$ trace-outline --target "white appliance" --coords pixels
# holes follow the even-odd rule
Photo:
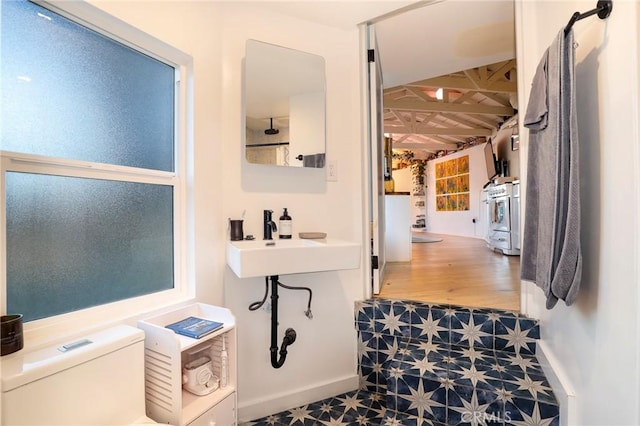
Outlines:
[[[487,243],[488,247],[493,250],[500,251],[506,255],[520,255],[519,233],[520,223],[520,214],[519,209],[520,205],[519,182],[505,183],[491,186],[487,192],[488,216],[489,230],[488,228]]]
[[[2,402],[1,425],[120,425],[154,423],[145,414],[144,363],[144,332],[134,327],[122,325],[33,351],[20,351],[2,358]]]
[[[412,234],[410,197],[408,192],[406,195],[385,195],[385,228],[384,232],[385,262],[407,262],[411,261],[412,253]]]
[[[219,378],[213,374],[213,368],[211,360],[208,356],[203,356],[186,364],[183,369],[183,387],[188,391],[199,396],[207,395],[219,388]]]

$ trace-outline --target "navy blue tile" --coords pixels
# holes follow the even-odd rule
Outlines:
[[[436,381],[439,381],[447,377],[448,373],[448,364],[444,361],[429,361],[425,359],[419,359],[412,361],[401,361],[395,360],[390,365],[390,369],[396,368],[402,372],[402,377],[408,378],[411,377],[421,377]]]
[[[359,418],[355,420],[357,421],[351,424],[356,425],[360,425],[365,426],[378,425],[382,423],[384,416],[386,412],[384,409],[380,410],[369,409],[363,418]]]
[[[409,313],[413,312],[418,308],[418,304],[416,302],[408,301],[394,300],[392,303],[393,306],[396,307],[400,306],[405,311]]]
[[[410,337],[410,322],[411,312],[407,309],[407,305],[402,303],[392,303],[389,317],[385,317],[382,321],[385,325],[383,328],[382,332],[394,335],[406,337]]]
[[[372,301],[355,301],[355,314],[356,318],[355,318],[357,322],[368,322],[374,319],[374,309]]]
[[[494,339],[493,332],[494,322],[485,314],[461,312],[457,312],[451,319],[451,344],[470,346],[474,346],[489,349],[493,349],[494,345]]]
[[[441,361],[449,355],[450,349],[449,345],[421,340],[408,340],[404,348],[402,357],[397,358],[404,361],[409,361],[421,360],[426,358],[430,361]]]
[[[306,405],[281,413],[281,420],[284,424],[292,426],[308,426],[316,424],[317,420],[312,414],[312,409],[309,408],[309,405]]]
[[[423,378],[409,376],[405,376],[397,379],[397,405],[396,410],[399,412],[424,418],[429,418],[441,422],[446,422],[446,415],[447,393],[446,389],[441,386],[440,382]]]
[[[499,402],[497,393],[463,386],[454,386],[448,390],[447,399],[448,403],[447,412],[447,424],[452,426],[463,424],[479,424],[473,419],[484,418],[488,419],[492,415],[491,410],[495,409],[499,410],[501,406]]]
[[[399,384],[398,381],[402,376],[394,376],[387,379],[387,391],[385,395],[385,406],[387,410],[397,411],[397,394],[405,390],[406,390],[406,383]]]
[[[502,317],[496,322],[495,331],[495,341],[494,346],[496,350],[509,351],[524,354],[535,354],[536,340],[539,339],[539,326],[537,321],[528,319],[518,319]]]
[[[334,398],[332,414],[342,414],[351,421],[355,420],[357,417],[365,415],[368,409],[367,403],[356,394],[350,393],[345,395],[341,395]]]
[[[538,321],[508,311],[385,299],[371,299],[355,303],[360,390],[340,395],[257,420],[250,424],[281,426],[329,425],[340,424],[345,426],[368,425],[443,425],[478,424],[493,425],[528,424],[541,419],[543,423],[559,424],[559,410],[555,397],[534,354],[535,344],[540,334]]]
[[[436,309],[440,310],[445,311],[449,310],[451,305],[446,304],[442,304],[433,303],[427,305],[432,309]]]
[[[367,390],[373,392],[378,392],[378,383],[379,379],[378,377],[378,373],[374,372],[373,367],[360,365],[358,369],[359,377],[359,388],[363,390]]]
[[[356,322],[355,325],[357,331],[368,331],[373,332],[375,329],[375,322],[374,320],[370,320],[366,322]]]
[[[402,413],[388,413],[380,424],[380,425],[385,426],[444,426],[444,423],[437,422],[433,420],[426,418],[420,418],[420,417]],[[370,426],[374,425],[373,424],[369,425]]]
[[[476,388],[491,391],[495,391],[503,389],[503,379],[500,374],[492,369],[491,366],[476,364],[468,366],[452,364],[451,362],[447,377],[452,381],[455,386],[464,386],[470,388]]]
[[[248,423],[249,425],[254,426],[282,426],[287,425],[290,423],[283,418],[282,419],[280,415],[276,414],[276,415],[265,416],[264,418],[261,418]]]
[[[308,405],[308,407],[314,419],[321,421],[326,421],[331,419],[331,415],[334,410],[333,405],[333,397]]]
[[[378,363],[383,364],[389,361],[396,356],[401,345],[400,341],[401,340],[397,337],[386,335],[382,335],[377,339],[378,349]]]
[[[362,362],[362,358],[365,357],[373,362],[377,362],[378,341],[371,332],[362,331],[358,333],[357,348],[359,361]],[[371,363],[367,364],[365,365],[371,365]]]
[[[464,313],[469,314],[472,312],[472,308],[459,305],[450,304],[445,306],[448,311],[452,311],[454,315],[460,314]]]
[[[530,375],[519,372],[512,374],[512,372],[503,372],[501,375],[504,381],[505,390],[507,389],[515,396],[526,399],[531,399],[545,402],[551,404],[557,404],[555,396],[547,380],[544,376],[538,376]]]
[[[516,424],[516,422],[523,424],[547,424],[551,426],[555,426],[559,425],[559,407],[555,405],[538,402],[532,400],[515,398],[511,401],[505,402],[505,420],[509,420],[509,424]]]
[[[391,301],[387,301],[379,299],[374,304],[374,310],[373,308],[374,315],[374,319],[376,320],[380,320],[384,318],[386,313],[386,315],[388,315],[391,309]]]
[[[492,309],[488,308],[484,308],[472,307],[471,309],[473,313],[486,314],[490,314],[495,313]]]
[[[435,342],[450,343],[450,317],[446,315],[444,310],[435,308],[429,308],[419,307],[411,315],[411,327],[410,336],[413,338],[418,338],[431,340]]]
[[[507,356],[503,356],[504,352],[502,352],[496,357],[498,364],[504,367],[503,371],[512,375],[525,374],[540,376],[545,376],[542,368],[534,355],[520,355],[513,353],[507,353]]]
[[[370,393],[370,401],[369,408],[372,410],[383,412],[386,408],[386,400],[385,396],[384,396],[379,393]]]
[[[455,345],[451,345],[450,352],[451,362],[461,365],[469,366],[470,364],[480,363],[488,365],[495,365],[497,362],[494,351],[487,349],[475,347],[468,347]]]
[[[421,426],[424,424],[419,421],[418,417],[416,416],[394,412],[392,413],[387,413],[384,417],[380,425],[385,426]]]
[[[429,308],[433,305],[425,302],[413,301],[412,303],[415,307],[416,309],[421,308]]]
[[[510,423],[506,423],[505,408],[504,402],[499,397],[495,401],[490,404],[485,410],[481,418],[487,426],[494,426],[507,425]],[[477,422],[472,422],[473,425],[482,424]]]
[[[409,336],[410,330],[410,312],[407,311],[407,305],[400,303],[393,303],[389,301],[380,301],[374,305],[374,322],[373,326],[375,332],[379,332],[383,334],[399,336]]]
[[[514,318],[524,317],[524,316],[514,311],[505,311],[493,310],[493,312],[497,314],[501,317],[505,317]]]

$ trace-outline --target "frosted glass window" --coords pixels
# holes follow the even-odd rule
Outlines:
[[[4,150],[23,153],[168,171],[174,171],[174,116],[176,72],[173,67],[141,53],[39,6],[23,0],[2,1],[1,37],[2,41],[1,80],[1,114],[2,130],[0,144]]]
[[[174,284],[173,257],[173,187],[169,186],[45,175],[10,172],[6,175],[7,281],[7,312],[23,312],[26,321],[38,319],[173,288]]]

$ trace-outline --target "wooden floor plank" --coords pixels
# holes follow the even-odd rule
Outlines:
[[[423,234],[429,236],[443,238],[439,243],[412,243],[412,262],[388,262],[385,268],[380,297],[479,307],[496,308],[516,311],[520,311],[520,282],[519,278],[520,260],[519,256],[508,256],[489,250],[484,240],[450,235]]]

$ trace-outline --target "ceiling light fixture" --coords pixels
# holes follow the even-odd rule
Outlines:
[[[443,100],[443,88],[438,88],[436,92],[436,98],[439,100]]]

